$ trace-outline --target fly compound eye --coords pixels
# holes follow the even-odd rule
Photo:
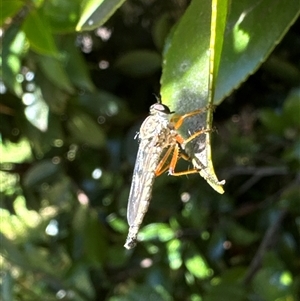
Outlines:
[[[160,103],[157,103],[153,105],[150,108],[150,114],[154,114],[158,112],[160,113],[171,114],[171,112],[169,108],[167,106]]]

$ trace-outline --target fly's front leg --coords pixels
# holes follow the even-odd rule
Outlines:
[[[209,109],[213,109],[213,106],[208,106],[206,107],[201,109],[195,110],[178,117],[178,116],[173,117],[171,120],[171,121],[174,125],[174,129],[177,130],[181,126],[183,122],[186,118],[191,117],[195,115],[203,113],[209,110]]]

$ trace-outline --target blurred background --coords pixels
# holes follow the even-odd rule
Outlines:
[[[156,179],[153,190],[153,196],[141,230],[137,247],[129,252],[123,247],[127,234],[126,207],[138,142],[134,138],[151,105],[159,95],[161,70],[161,54],[165,38],[170,29],[185,11],[189,1],[145,1],[129,0],[104,25],[95,30],[76,34],[71,23],[69,28],[61,15],[78,11],[80,1],[56,4],[52,1],[44,2],[39,12],[47,17],[61,56],[61,64],[45,54],[52,46],[38,37],[46,35],[47,27],[32,21],[28,15],[28,7],[18,9],[18,13],[2,26],[2,67],[3,79],[0,84],[1,176],[1,226],[0,251],[2,300],[68,300],[93,301],[140,300],[243,301],[300,301],[300,138],[300,23],[298,19],[265,63],[244,83],[218,106],[214,114],[213,159],[217,177],[226,180],[224,195],[216,193],[199,175],[172,177],[165,174]],[[185,162],[179,162],[178,170],[192,167]],[[31,48],[24,36],[24,31],[30,40]]]

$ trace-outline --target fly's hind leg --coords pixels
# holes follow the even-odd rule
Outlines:
[[[173,149],[174,149],[174,145],[173,147],[169,147],[163,157],[160,161],[155,171],[155,175],[158,176],[165,172],[169,167],[168,163],[166,166],[166,163],[171,154]]]
[[[173,124],[175,130],[178,130],[181,126],[186,118],[191,117],[195,115],[200,114],[205,112],[211,108],[213,109],[213,107],[209,106],[207,106],[207,107],[190,112],[178,117],[178,116],[171,119],[171,121]],[[196,132],[186,139],[184,139],[179,135],[178,134],[178,139],[176,138],[177,141],[183,149],[185,149],[185,145],[200,135],[211,131],[211,129],[203,129]]]
[[[188,175],[189,174],[197,173],[200,171],[197,169],[192,169],[184,171],[176,172],[175,169],[177,162],[179,158],[180,157],[186,160],[189,160],[189,157],[184,153],[180,152],[179,144],[177,143],[174,149],[171,161],[169,168],[169,175],[176,176]]]

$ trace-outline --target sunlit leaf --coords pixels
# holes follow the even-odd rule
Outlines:
[[[27,139],[23,139],[17,143],[14,143],[8,142],[4,144],[0,144],[1,163],[7,162],[14,163],[22,162],[31,158],[32,155],[29,141]]]
[[[41,222],[41,217],[36,211],[32,210],[28,210],[26,206],[26,201],[24,197],[20,196],[15,199],[13,206],[14,206],[14,208],[15,214],[24,225],[25,226],[29,228],[34,228],[38,226]]]
[[[114,215],[112,215],[108,217],[108,223],[112,229],[113,229],[118,232],[123,233],[127,233],[128,229],[127,223],[122,219],[118,218]]]
[[[174,232],[170,227],[168,224],[158,223],[154,223],[156,224],[150,224],[142,228],[139,234],[139,238],[146,241],[155,239],[159,239],[161,241],[167,241],[173,238],[174,236]]]
[[[2,74],[3,80],[5,84],[13,92],[20,97],[23,91],[21,83],[21,78],[17,76],[21,73],[21,60],[24,55],[26,51],[26,42],[24,33],[19,30],[21,29],[17,26],[11,26],[6,32],[3,38],[2,49],[2,59],[1,63],[2,67]]]
[[[94,29],[100,26],[105,23],[116,10],[123,4],[125,0],[87,0],[83,3],[82,14],[76,28],[77,31],[90,30]]]
[[[226,14],[219,14],[220,22],[214,27],[216,32],[211,33],[211,21],[217,22],[211,18],[212,12],[218,8],[212,9],[212,2],[209,0],[199,2],[194,0],[187,9],[177,25],[173,29],[171,36],[167,39],[165,47],[163,71],[161,82],[161,95],[163,103],[167,104],[177,114],[182,115],[198,109],[205,108],[209,105],[210,63],[210,51],[211,43],[211,39],[216,34],[221,35]],[[214,172],[214,169],[212,164],[209,134],[199,136],[187,145],[187,151],[191,157],[194,166],[200,170],[200,173],[214,189],[220,193],[224,192],[222,186],[223,182],[219,182]],[[204,128],[211,129],[212,109],[210,106],[207,111],[186,119],[183,125],[179,130],[185,139],[192,134]],[[213,44],[219,47],[217,53],[219,54],[221,46],[219,42]],[[224,6],[220,0],[220,9],[227,6],[226,1]],[[216,59],[215,66],[217,69],[217,57]]]
[[[168,257],[170,268],[175,270],[180,268],[182,264],[182,256],[180,250],[181,252],[181,241],[177,239],[172,239],[171,241],[167,243]]]
[[[44,1],[43,11],[45,15],[48,19],[52,32],[61,34],[64,33],[74,32],[80,13],[80,6],[83,0],[74,0],[70,1]]]
[[[204,258],[204,257],[199,254],[195,254],[185,259],[185,263],[186,267],[189,271],[191,274],[200,279],[204,279],[210,276],[212,271],[207,264],[205,259]]]
[[[210,64],[209,69],[210,67],[209,91],[210,95],[209,96],[209,102],[213,105],[214,94],[216,86],[216,80],[219,70],[221,56],[224,40],[224,33],[226,25],[228,10],[230,5],[230,1],[226,0],[213,0],[212,3],[211,28],[210,47],[209,52],[210,50]]]
[[[30,123],[38,129],[43,132],[47,131],[48,127],[48,118],[49,108],[43,98],[40,90],[36,89],[33,93],[24,93],[22,97],[23,98],[23,102],[28,104],[25,109],[24,111],[27,119]]]
[[[258,68],[278,43],[291,25],[299,15],[300,11],[299,0],[290,0],[286,1],[276,0],[265,0],[261,1],[243,0],[241,1],[231,1],[230,13],[229,13],[223,48],[214,98],[214,103],[220,103],[232,90],[236,88],[251,74]]]

